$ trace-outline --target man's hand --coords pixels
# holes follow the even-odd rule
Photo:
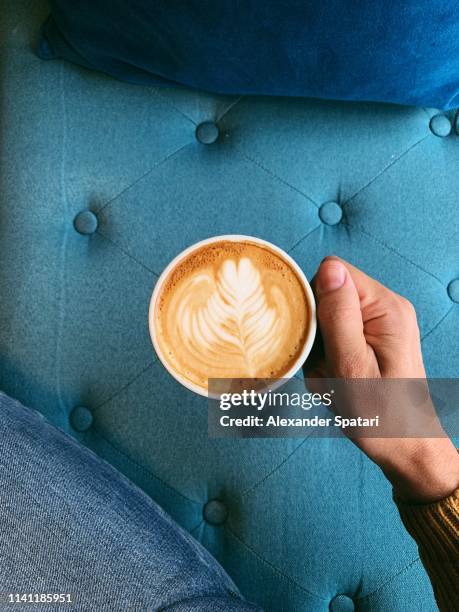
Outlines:
[[[393,292],[348,263],[336,257],[327,257],[321,264],[312,283],[317,302],[317,314],[320,332],[317,344],[305,367],[306,378],[326,377],[331,378],[425,378],[420,342],[420,337],[414,308],[409,301]],[[446,437],[432,438],[359,438],[353,440],[369,457],[379,465],[394,487],[396,494],[407,501],[426,503],[446,497],[459,487],[459,456],[452,442]]]

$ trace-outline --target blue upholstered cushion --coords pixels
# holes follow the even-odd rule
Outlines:
[[[310,277],[323,256],[336,252],[413,301],[417,308],[427,369],[431,376],[457,376],[459,369],[459,206],[459,137],[454,113],[394,106],[209,95],[178,88],[134,87],[58,60],[43,63],[34,54],[35,35],[49,8],[43,0],[0,0],[1,113],[0,158],[0,389],[41,411],[132,479],[217,556],[247,597],[263,605],[270,612],[314,612],[348,610],[353,605],[361,611],[432,612],[437,609],[414,543],[405,532],[391,501],[391,491],[380,472],[346,440],[211,440],[207,438],[206,401],[180,387],[156,360],[148,335],[147,314],[152,287],[163,267],[175,254],[194,241],[221,233],[253,234],[286,248]]]
[[[175,82],[219,93],[232,94],[259,94],[314,97],[332,99],[381,101],[451,108],[459,104],[459,14],[456,0],[399,0],[347,2],[340,0],[285,1],[257,0],[238,2],[231,0],[162,0],[153,2],[144,0],[79,0],[51,0],[52,16],[45,25],[39,49],[43,58],[60,56],[133,83],[152,84]]]

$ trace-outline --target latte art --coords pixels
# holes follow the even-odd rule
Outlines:
[[[274,286],[270,287],[272,307],[268,306],[260,273],[249,258],[243,258],[238,261],[229,258],[223,262],[215,278],[208,271],[197,275],[187,283],[184,283],[177,295],[179,304],[176,319],[178,332],[191,355],[196,359],[206,363],[209,368],[218,364],[221,369],[234,368],[247,372],[248,377],[255,377],[259,371],[269,364],[273,351],[278,350],[284,333],[290,326],[290,313],[286,300],[279,287]],[[202,304],[201,296],[210,291],[206,304]]]
[[[281,378],[301,352],[308,326],[309,313],[305,293],[296,274],[286,261],[272,251],[256,244],[222,241],[204,247],[183,260],[171,273],[164,285],[158,300],[155,316],[157,331],[157,341],[163,357],[172,369],[200,387],[207,388],[208,378]]]

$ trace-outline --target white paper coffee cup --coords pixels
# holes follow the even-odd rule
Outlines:
[[[315,299],[310,285],[303,272],[294,259],[279,247],[267,241],[255,237],[243,235],[220,235],[203,240],[190,246],[175,257],[164,269],[156,284],[150,301],[149,314],[149,331],[154,348],[159,359],[171,376],[186,388],[200,395],[208,397],[210,393],[200,386],[190,381],[172,368],[164,356],[157,338],[156,321],[156,312],[158,300],[164,285],[173,270],[185,259],[201,248],[212,244],[224,241],[243,242],[263,246],[272,251],[287,263],[294,271],[303,287],[308,302],[310,317],[307,333],[302,349],[297,359],[282,377],[283,380],[293,377],[306,360],[313,346],[317,328]]]

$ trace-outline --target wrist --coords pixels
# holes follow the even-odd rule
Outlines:
[[[432,503],[449,496],[459,487],[459,454],[449,438],[406,439],[397,451],[384,461],[379,463],[383,471],[392,484],[395,496],[404,502],[425,504]]]

